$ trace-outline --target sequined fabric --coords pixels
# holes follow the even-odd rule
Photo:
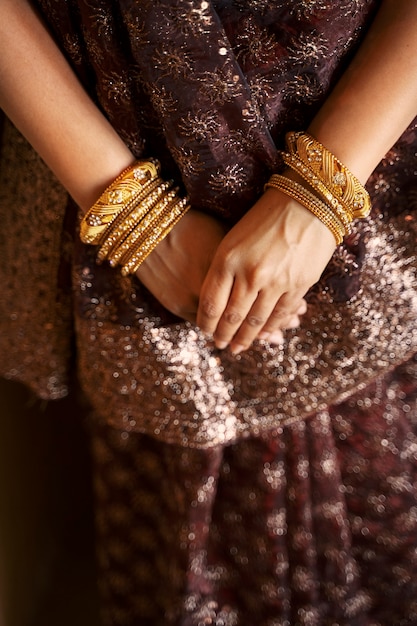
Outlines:
[[[99,389],[98,410],[108,409],[114,423],[161,435],[167,440],[201,445],[230,440],[239,435],[260,431],[283,419],[304,416],[406,357],[416,349],[414,324],[415,312],[415,149],[416,125],[411,126],[368,182],[375,208],[373,224],[364,226],[338,250],[323,280],[310,296],[311,308],[300,333],[290,337],[283,353],[263,345],[239,359],[221,358],[187,325],[180,325],[157,306],[141,287],[95,267],[88,250],[79,248],[76,258],[75,287],[81,370],[86,389]],[[260,0],[249,2],[109,2],[102,0],[55,2],[40,0],[40,8],[81,79],[134,153],[160,157],[166,174],[182,180],[196,207],[233,222],[252,204],[276,163],[276,151],[287,128],[305,127],[356,46],[379,3],[367,0],[340,3]],[[7,224],[12,215],[15,224],[1,242],[5,260],[2,300],[2,350],[8,357],[2,365],[6,376],[27,381],[45,398],[66,393],[65,367],[69,358],[68,299],[58,315],[51,312],[70,287],[60,270],[62,255],[61,234],[65,196],[20,137],[6,136],[0,205]],[[47,202],[38,193],[35,213],[25,176],[30,177],[47,196]],[[159,378],[165,382],[159,401],[151,401],[146,412],[140,401],[143,396],[154,397]],[[32,232],[29,249],[16,255],[15,232],[20,252],[28,228]],[[254,392],[260,372],[265,384],[258,397]],[[172,360],[160,356],[169,345],[173,347]],[[165,402],[172,406],[173,419],[166,419]],[[31,224],[34,213],[43,222],[40,228]],[[46,327],[51,339],[38,345]],[[145,346],[138,360],[135,356],[136,346]],[[389,225],[379,222],[379,213],[388,218]],[[193,370],[180,364],[192,360]],[[28,296],[34,305],[28,313]],[[56,346],[49,355],[47,345]],[[349,301],[347,308],[336,303]],[[382,272],[377,283],[372,278]]]
[[[66,211],[69,197],[36,154],[11,124],[5,121],[0,156],[0,213],[1,217],[0,240],[0,372],[8,378],[24,381],[41,397],[54,400],[68,394],[68,364],[72,350],[72,303],[70,283],[70,264],[72,253],[70,226]]]
[[[43,398],[64,394],[71,341],[71,305],[74,309],[78,367],[83,387],[97,415],[91,425],[94,450],[99,563],[104,626],[417,626],[417,388],[416,271],[416,124],[411,125],[368,181],[374,212],[336,252],[320,283],[309,293],[309,308],[300,329],[288,332],[283,349],[259,343],[238,358],[216,350],[194,328],[166,312],[138,282],[94,261],[94,250],[74,241],[71,304],[67,265],[76,211],[70,206],[65,219],[66,196],[19,135],[7,124],[3,141],[0,206],[3,223],[1,276],[2,372],[31,384]],[[370,0],[118,0],[37,0],[36,4],[88,90],[135,154],[159,157],[166,177],[173,176],[189,193],[195,206],[233,224],[251,205],[271,172],[280,166],[275,155],[287,130],[305,128],[349,60],[381,2]]]
[[[116,271],[94,265],[92,249],[77,245],[73,272],[79,364],[82,382],[96,409],[117,427],[142,431],[171,442],[204,447],[263,432],[281,423],[304,418],[362,385],[416,351],[415,171],[416,126],[411,126],[368,182],[375,211],[337,251],[319,285],[309,295],[310,307],[301,329],[288,335],[284,350],[261,344],[237,359],[213,350],[193,327],[173,318],[133,279],[122,279]],[[263,1],[249,2],[145,2],[95,0],[59,3],[41,0],[39,6],[78,74],[135,154],[159,156],[166,173],[182,181],[196,206],[232,223],[252,204],[276,163],[276,151],[287,128],[305,127],[360,40],[379,3],[370,1],[342,2]],[[8,375],[21,375],[15,367]]]
[[[413,361],[343,402],[316,414],[312,419],[281,428],[266,436],[208,450],[199,450],[165,444],[143,435],[95,426],[96,487],[98,503],[99,556],[104,603],[103,626],[215,626],[394,626],[417,624],[417,362]]]
[[[233,441],[241,437],[266,432],[280,424],[302,419],[349,393],[391,367],[415,349],[417,338],[416,317],[417,313],[415,249],[417,223],[399,215],[388,225],[374,219],[361,226],[369,239],[367,256],[362,268],[360,293],[342,307],[324,290],[311,294],[309,309],[299,329],[288,333],[284,348],[261,343],[238,357],[216,349],[192,326],[169,317],[160,306],[129,280],[122,279],[109,268],[96,268],[92,256],[77,267],[76,291],[81,294],[82,315],[77,320],[80,367],[94,392],[91,399],[96,410],[117,427],[145,432],[172,443],[203,447]],[[339,264],[346,266],[350,263],[344,248],[340,248],[328,269],[328,276],[336,274]],[[395,251],[400,247],[408,252],[400,258]]]

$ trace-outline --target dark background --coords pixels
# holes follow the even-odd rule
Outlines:
[[[98,626],[97,597],[95,583],[93,522],[90,460],[86,417],[74,397],[47,403],[37,399],[22,385],[0,380],[0,626]]]

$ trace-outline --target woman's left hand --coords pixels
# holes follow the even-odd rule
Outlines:
[[[224,348],[229,345],[234,354],[248,348],[256,337],[270,339],[278,328],[288,327],[290,319],[295,322],[305,309],[303,298],[310,287],[318,281],[335,248],[334,236],[322,222],[303,206],[276,189],[268,189],[260,199],[226,235],[217,249],[201,290],[197,323],[204,332],[213,335],[217,347]]]

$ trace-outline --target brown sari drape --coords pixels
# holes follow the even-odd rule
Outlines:
[[[7,227],[0,243],[5,256],[1,319],[6,331],[1,338],[4,375],[26,381],[44,398],[64,395],[71,348],[73,317],[79,378],[97,416],[94,433],[97,467],[98,527],[107,623],[266,626],[290,624],[417,624],[416,591],[416,367],[412,358],[417,346],[415,153],[417,133],[413,123],[368,181],[374,212],[336,252],[319,284],[309,293],[309,309],[300,329],[288,332],[284,349],[260,342],[239,357],[215,350],[195,328],[168,314],[136,280],[94,263],[94,251],[80,244],[74,235],[75,209],[41,163],[9,125],[5,129],[0,207]],[[194,207],[233,224],[254,203],[270,173],[279,167],[276,155],[286,131],[305,128],[359,44],[380,2],[369,0],[233,0],[118,0],[38,0],[37,5],[85,86],[135,154],[159,157],[167,177],[172,176],[189,192]],[[67,277],[72,262],[72,294]]]

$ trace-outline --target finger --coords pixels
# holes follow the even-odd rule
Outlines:
[[[258,318],[254,314],[250,315],[251,308],[258,297],[258,292],[240,287],[236,281],[233,288],[229,301],[219,322],[214,334],[215,343],[218,348],[223,349],[232,341],[236,333],[241,326],[246,323],[255,328],[255,335],[266,321],[267,317]]]
[[[284,324],[283,329],[287,330],[297,328],[300,326],[300,318],[298,315],[294,315],[286,321],[285,326]]]
[[[230,348],[234,354],[238,354],[249,347],[258,336],[260,331],[264,326],[269,317],[274,306],[274,302],[268,292],[261,291],[236,332],[230,344]]]
[[[296,314],[300,316],[305,314],[307,311],[307,303],[305,299],[303,298],[299,307],[296,312]]]
[[[284,342],[284,336],[282,330],[278,330],[268,335],[267,339],[268,343],[272,344],[273,345],[282,345]]]
[[[212,265],[208,272],[201,289],[196,322],[200,329],[206,334],[213,335],[218,325],[219,321],[225,310],[229,301],[233,286],[233,275],[228,273],[222,272]]]
[[[276,303],[267,321],[258,336],[263,339],[268,339],[268,336],[278,330],[286,328],[292,328],[299,325],[299,316],[305,313],[307,306],[302,294],[295,292],[291,294],[286,293],[281,296]],[[295,323],[295,318],[297,321],[296,326],[292,325]]]
[[[298,328],[301,322],[299,315],[296,315],[286,320],[281,329],[275,330],[271,332],[267,332],[261,331],[258,336],[258,338],[266,341],[271,344],[278,345],[282,345],[284,342],[284,335],[283,331]]]
[[[196,316],[195,312],[189,311],[180,311],[180,312],[176,314],[178,318],[179,317],[186,321],[190,322],[195,325],[196,323]]]
[[[263,328],[257,337],[260,339],[266,340],[270,343],[277,344],[284,342],[282,330],[300,327],[301,322],[300,317],[306,313],[307,309],[307,302],[303,298],[295,314],[286,318],[278,318],[278,327],[274,330],[265,331]],[[271,323],[269,319],[267,323]]]

